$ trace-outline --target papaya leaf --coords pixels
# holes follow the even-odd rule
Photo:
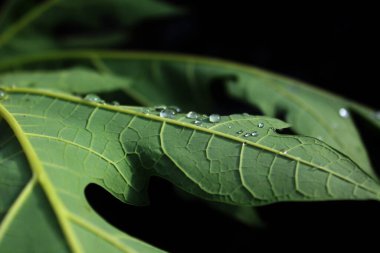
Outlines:
[[[12,193],[2,206],[3,219],[0,228],[0,250],[6,252],[12,250],[14,245],[36,249],[42,252],[128,252],[132,251],[155,252],[159,250],[122,233],[109,225],[94,212],[86,201],[84,190],[89,183],[99,184],[122,201],[137,205],[147,204],[146,189],[151,176],[163,177],[184,190],[205,199],[238,205],[262,205],[282,201],[305,201],[351,199],[380,199],[380,185],[369,176],[349,158],[317,139],[308,137],[277,134],[274,129],[286,128],[288,124],[279,120],[260,116],[234,115],[210,118],[198,118],[199,123],[183,114],[176,114],[170,109],[158,111],[144,107],[113,106],[82,99],[68,94],[46,90],[17,88],[4,88],[0,108],[0,116],[11,128],[1,132],[1,145],[5,147],[0,152],[4,166],[0,166],[1,190]],[[33,226],[33,234],[24,228]]]
[[[17,83],[17,87],[41,87],[64,91],[78,94],[99,93],[116,90],[118,91],[123,90],[130,97],[134,98],[134,101],[138,101],[138,98],[134,97],[133,89],[129,89],[130,80],[105,73],[99,73],[94,70],[79,68],[55,71],[41,71],[8,73],[1,76],[1,83],[7,85],[11,86]],[[214,203],[207,202],[207,204],[214,208],[217,211],[224,213],[238,221],[252,227],[261,227],[264,226],[254,208],[229,205],[214,202]],[[173,101],[167,100],[165,104],[173,104]],[[182,198],[185,194],[177,194]],[[176,191],[179,193],[184,191]],[[125,97],[123,99],[125,102]]]
[[[16,68],[21,66],[33,69],[34,64],[41,64],[49,69],[47,62],[63,62],[69,65],[83,64],[87,67],[91,66],[103,73],[105,68],[107,73],[115,75],[119,78],[125,77],[131,80],[131,85],[125,91],[132,94],[140,104],[147,105],[166,103],[174,103],[188,110],[214,110],[216,102],[213,93],[213,89],[226,89],[229,95],[260,109],[266,116],[275,117],[283,115],[285,120],[290,123],[293,131],[298,134],[317,138],[347,155],[372,177],[376,177],[368,157],[366,149],[360,137],[354,121],[350,118],[350,110],[357,107],[353,102],[294,80],[248,66],[223,61],[191,56],[174,55],[151,53],[133,53],[101,51],[66,51],[37,54],[5,60],[0,63],[0,69]],[[217,79],[217,87],[212,87]]]

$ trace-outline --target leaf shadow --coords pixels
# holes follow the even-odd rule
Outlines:
[[[377,218],[380,211],[380,203],[375,201],[323,201],[321,202],[296,202],[278,203],[271,205],[259,207],[257,209],[267,226],[273,242],[275,241],[282,246],[282,250],[292,250],[296,242],[301,243],[304,245],[313,245],[313,247],[320,247],[325,250],[328,247],[335,246],[341,249],[346,247],[350,248],[356,246],[361,248],[367,246],[378,248],[375,242],[370,239],[378,236],[374,232],[380,225],[380,220]],[[274,246],[269,244],[267,250]]]
[[[256,107],[251,104],[240,99],[238,99],[230,95],[227,90],[227,84],[232,82],[233,83],[238,81],[238,77],[233,75],[227,76],[221,76],[213,78],[210,82],[210,94],[213,94],[213,111],[208,113],[219,113],[224,115],[242,113],[248,113],[252,115],[263,115],[262,111],[257,107]]]
[[[378,128],[371,123],[371,121],[355,111],[356,110],[351,110],[350,112],[353,120],[355,124],[366,149],[371,163],[377,176],[380,177],[380,158],[378,155],[379,148],[378,148],[380,141],[380,132]]]
[[[260,245],[264,246],[264,239],[267,234],[265,230],[261,228],[253,228],[242,224],[213,209],[204,201],[195,198],[187,199],[183,198],[178,194],[173,185],[166,181],[157,177],[153,177],[150,182],[149,193],[151,202],[149,206],[135,206],[123,203],[113,196],[100,186],[93,184],[88,185],[85,191],[86,198],[93,209],[109,223],[132,236],[136,237],[153,245],[170,252],[199,252],[200,249],[205,252],[244,252],[244,249],[256,247]]]

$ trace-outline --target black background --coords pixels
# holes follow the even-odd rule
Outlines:
[[[129,48],[135,49],[167,51],[196,54],[232,60],[260,67],[294,77],[379,109],[378,90],[379,22],[375,6],[338,5],[280,6],[274,3],[269,6],[250,5],[242,1],[170,1],[188,8],[189,12],[187,16],[146,22],[135,29],[135,38]],[[112,223],[129,233],[164,249],[174,252],[254,252],[263,248],[267,251],[280,247],[282,251],[291,250],[329,249],[333,247],[352,249],[377,248],[379,235],[371,230],[378,230],[380,223],[380,204],[373,202],[354,202],[282,203],[258,208],[260,216],[265,221],[266,227],[253,229],[229,219],[207,207],[202,201],[187,201],[178,197],[171,185],[158,179],[153,179],[150,188],[151,206],[142,208],[126,205],[121,203],[96,186],[91,186],[87,189],[88,197],[93,206]],[[374,141],[370,147],[372,153],[376,154],[377,149]],[[371,138],[364,129],[361,133],[366,139]],[[300,241],[306,245],[300,247]]]

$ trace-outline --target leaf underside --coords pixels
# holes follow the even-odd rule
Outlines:
[[[3,165],[0,170],[2,181],[1,186],[14,185],[7,193],[1,212],[3,219],[0,234],[0,250],[6,252],[12,247],[12,235],[16,235],[29,247],[38,247],[38,252],[66,252],[70,249],[79,252],[131,252],[153,252],[158,250],[111,227],[92,210],[85,199],[84,190],[89,183],[99,184],[122,201],[137,205],[147,204],[146,189],[150,176],[162,177],[188,192],[205,199],[239,205],[261,205],[281,201],[294,201],[352,199],[379,199],[380,186],[351,160],[344,155],[315,138],[277,134],[274,130],[289,126],[280,120],[263,117],[237,115],[223,116],[219,123],[205,122],[199,127],[181,113],[171,119],[159,117],[156,112],[145,114],[143,108],[102,105],[86,101],[74,96],[49,91],[23,88],[7,88],[8,98],[0,103],[0,112],[3,119],[2,124],[5,130],[1,132],[0,142],[5,148],[0,150]],[[24,227],[34,227],[38,221],[40,231],[34,240],[21,235],[28,232]],[[45,248],[41,249],[41,238],[50,238],[48,243],[43,244]],[[243,136],[254,131],[258,136]]]

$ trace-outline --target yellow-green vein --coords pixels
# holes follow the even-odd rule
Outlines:
[[[20,93],[33,94],[55,98],[57,98],[79,104],[83,104],[91,106],[94,106],[109,110],[114,111],[125,113],[131,115],[139,116],[141,118],[145,118],[161,122],[165,124],[169,124],[177,126],[195,130],[218,136],[227,139],[239,142],[245,142],[246,144],[257,148],[291,160],[297,161],[311,167],[330,173],[339,178],[343,180],[352,184],[356,185],[356,183],[349,178],[343,176],[338,174],[330,169],[310,162],[294,156],[293,155],[276,150],[258,143],[247,140],[243,140],[238,136],[234,136],[221,132],[199,126],[185,122],[182,122],[175,119],[163,118],[159,116],[136,111],[116,106],[91,102],[78,97],[74,96],[64,93],[57,93],[47,90],[36,89],[28,88],[2,88],[6,91],[10,93]],[[378,192],[364,186],[360,185],[361,188],[373,193],[378,196],[380,196],[380,192]]]
[[[14,218],[18,213],[22,206],[30,195],[33,190],[34,186],[35,186],[37,181],[35,176],[32,176],[32,177],[28,182],[16,199],[6,214],[1,224],[0,229],[0,242],[1,242],[8,228],[14,219]]]
[[[36,179],[40,184],[47,197],[51,204],[53,210],[56,215],[58,221],[67,240],[70,247],[74,253],[79,253],[83,252],[80,242],[75,238],[74,233],[71,228],[67,220],[66,213],[67,212],[65,206],[61,202],[50,180],[45,172],[42,164],[39,158],[20,125],[10,112],[0,103],[0,116],[8,123],[10,127],[13,131],[23,150],[25,154],[27,160]]]

